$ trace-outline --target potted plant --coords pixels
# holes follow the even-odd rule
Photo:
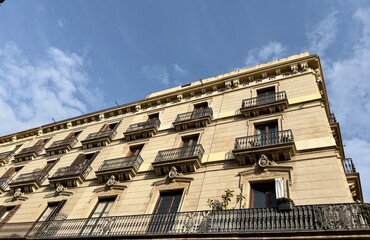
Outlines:
[[[288,211],[293,209],[294,205],[295,205],[293,200],[289,198],[283,197],[281,198],[279,198],[276,200],[277,204],[277,209],[280,211]]]

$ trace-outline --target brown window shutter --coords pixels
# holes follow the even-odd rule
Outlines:
[[[42,139],[38,140],[38,141],[34,146],[38,145],[36,146],[40,145],[43,145],[44,143],[44,139]]]
[[[15,168],[13,167],[12,167],[8,169],[5,173],[2,178],[9,178],[13,176],[15,172]]]
[[[55,165],[59,160],[58,158],[57,160],[51,161],[49,161],[45,167],[44,166],[43,171],[47,172],[48,173]]]
[[[0,217],[2,217],[5,213],[7,209],[8,208],[4,206],[0,206]]]
[[[68,140],[66,139],[71,139],[75,137],[74,134],[74,132],[72,132],[64,139]]]
[[[98,131],[101,132],[106,130],[110,127],[109,126],[108,124],[104,124],[103,127]]]
[[[8,222],[11,218],[16,212],[20,207],[22,205],[16,205],[8,215],[3,219],[2,223],[4,223]]]
[[[79,154],[76,158],[71,165],[73,166],[77,166],[81,164],[85,161],[85,155],[83,154]]]

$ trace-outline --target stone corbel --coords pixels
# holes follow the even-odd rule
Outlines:
[[[225,88],[227,89],[231,89],[232,85],[231,81],[227,81],[226,83],[225,81]]]
[[[294,65],[290,65],[292,74],[294,74],[298,73],[298,65],[296,64],[292,64]]]
[[[262,78],[267,78],[267,72],[263,72],[262,74]]]
[[[302,71],[307,71],[309,67],[307,61],[305,62],[300,63],[300,64]]]
[[[136,111],[140,111],[141,109],[141,105],[136,105],[135,108]]]
[[[235,87],[237,87],[241,84],[240,83],[239,79],[236,79],[232,81],[232,82]]]
[[[30,198],[26,196],[25,196],[23,192],[22,192],[20,188],[17,188],[12,198],[7,199],[5,202],[21,201],[25,201],[26,200]]]
[[[254,79],[254,77],[253,76],[249,76],[248,78],[251,83]]]
[[[65,196],[70,196],[74,194],[74,192],[70,191],[67,190],[67,187],[65,187],[61,184],[58,184],[58,185],[54,192],[46,195],[45,197],[48,198],[52,197]]]
[[[277,69],[275,70],[276,74],[277,75],[281,75],[281,69]]]
[[[179,101],[183,100],[183,95],[182,94],[178,94],[177,97],[178,102]]]
[[[71,122],[67,122],[66,127],[68,129],[72,127],[72,123]]]
[[[98,193],[100,192],[104,192],[114,190],[122,191],[127,188],[127,186],[120,183],[116,180],[114,175],[112,175],[108,180],[104,186],[95,189],[94,192]]]

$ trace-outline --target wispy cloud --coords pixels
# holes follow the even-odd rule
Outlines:
[[[64,20],[60,19],[59,20],[58,18],[57,23],[60,28],[63,28],[65,24],[64,25]]]
[[[282,43],[275,41],[270,41],[265,45],[261,47],[250,50],[245,60],[245,65],[248,66],[256,65],[256,64],[280,58],[284,56],[286,52],[286,48]]]
[[[15,43],[8,43],[0,48],[0,110],[0,122],[2,122],[2,126],[0,130],[0,134],[6,134],[28,128],[35,127],[50,122],[52,117],[57,120],[59,120],[78,115],[87,112],[90,104],[100,102],[101,95],[98,90],[92,87],[88,87],[89,81],[88,75],[84,69],[84,59],[75,53],[69,53],[53,47],[49,47],[43,57],[38,59],[30,59],[21,51]]]
[[[311,31],[306,34],[309,42],[309,51],[313,53],[320,54],[322,57],[325,52],[331,45],[336,39],[337,34],[338,30],[338,19],[337,17],[338,11],[334,11],[316,25],[313,27],[312,31]]]
[[[149,80],[157,82],[161,84],[165,87],[169,87],[173,85],[177,85],[182,84],[182,83],[184,79],[187,75],[187,71],[181,67],[180,66],[179,64],[175,63],[169,66],[159,65],[142,66],[142,70],[146,78]]]
[[[361,174],[365,198],[368,202],[370,198],[370,175],[368,174],[369,164],[364,162],[364,156],[369,156],[370,138],[368,134],[370,130],[369,126],[370,106],[370,83],[369,79],[370,47],[370,20],[368,17],[370,14],[370,9],[359,9],[353,16],[354,20],[362,26],[362,36],[353,47],[352,55],[348,57],[336,60],[329,64],[326,76],[328,80],[328,87],[332,108],[341,124],[342,130],[344,137],[344,143],[346,146],[346,156],[353,157]]]

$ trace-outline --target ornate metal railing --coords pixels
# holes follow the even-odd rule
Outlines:
[[[185,238],[188,234],[198,234],[200,238],[204,234],[241,234],[246,233],[301,232],[309,232],[330,230],[334,231],[341,230],[355,230],[370,229],[370,210],[362,204],[333,204],[331,205],[318,205],[300,206],[294,207],[292,211],[280,212],[275,209],[240,209],[220,211],[204,211],[171,213],[167,214],[118,216],[98,218],[58,220],[52,220],[47,222],[27,223],[9,223],[0,225],[0,238],[10,238],[21,237],[37,239],[63,238],[96,237],[142,236],[149,235],[178,235]]]
[[[36,154],[42,150],[44,145],[40,144],[41,145],[35,145],[31,147],[29,147],[22,149],[19,153],[14,156],[15,158],[20,157],[26,155],[32,154]]]
[[[175,120],[175,122],[178,122],[187,120],[196,119],[204,117],[211,117],[213,116],[213,112],[212,108],[208,107],[208,108],[197,109],[192,112],[182,113],[183,114],[178,114]]]
[[[157,128],[159,127],[161,123],[159,119],[153,119],[155,120],[150,120],[143,122],[138,123],[130,125],[126,131],[126,133],[134,132],[139,130],[151,128]]]
[[[275,102],[288,99],[287,98],[286,93],[284,90],[283,92],[279,92],[277,93],[260,96],[243,100],[242,103],[242,108],[251,107]]]
[[[116,130],[113,130],[110,129],[106,130],[94,133],[89,134],[86,138],[86,139],[83,140],[83,142],[87,141],[92,140],[103,138],[111,137],[115,135],[116,134]]]
[[[90,171],[91,171],[91,167],[90,165],[82,164],[78,166],[72,166],[62,167],[57,170],[49,179],[55,179],[69,177],[75,177],[80,176],[84,178],[86,178]]]
[[[0,178],[0,189],[1,191],[5,191],[9,184],[12,179],[11,177],[4,177]]]
[[[235,143],[235,149],[245,149],[272,145],[279,144],[290,143],[294,142],[293,132],[289,129],[290,130],[285,130],[273,132],[271,132],[267,134],[261,134],[244,137],[236,138]]]
[[[53,142],[46,150],[67,146],[72,146],[77,142],[77,138],[75,137],[73,138],[65,139]]]
[[[46,171],[42,170],[37,170],[30,173],[27,173],[19,175],[16,179],[11,181],[10,185],[14,184],[16,185],[24,183],[30,183],[34,182],[39,184],[41,185],[43,181],[47,178],[48,174]]]
[[[329,117],[329,121],[331,124],[336,123],[337,123],[336,117],[335,117],[334,113],[330,113]]]
[[[354,164],[352,160],[352,158],[345,158],[343,161],[343,162],[345,173],[356,173],[356,169]]]
[[[132,167],[137,171],[142,163],[144,161],[143,160],[140,155],[133,155],[131,156],[107,160],[105,160],[98,170],[99,171],[105,171],[115,169],[119,169],[123,168]]]
[[[11,155],[15,152],[13,151],[6,151],[8,152],[4,152],[0,153],[0,160],[6,159],[5,160],[11,157]]]
[[[204,150],[201,144],[197,145],[167,150],[159,151],[155,159],[155,162],[162,162],[174,160],[183,158],[194,157],[202,158],[203,154],[204,154]]]

